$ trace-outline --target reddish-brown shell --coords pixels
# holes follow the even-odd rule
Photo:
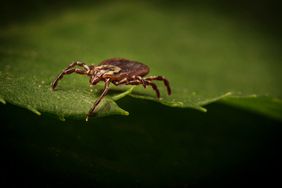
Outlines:
[[[149,72],[149,68],[148,66],[136,61],[132,61],[127,59],[121,58],[111,58],[113,59],[108,59],[101,62],[100,65],[113,65],[121,68],[121,70],[119,73],[115,74],[112,76],[112,80],[122,79],[125,78],[129,78],[129,79],[134,76],[140,76],[142,77],[148,74]]]

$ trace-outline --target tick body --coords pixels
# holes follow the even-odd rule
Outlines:
[[[88,121],[89,117],[94,114],[97,107],[103,98],[108,92],[110,83],[112,83],[117,86],[120,85],[143,85],[144,89],[147,86],[151,86],[156,93],[157,97],[160,98],[160,93],[156,84],[151,81],[157,80],[162,81],[167,89],[169,96],[171,93],[170,85],[168,80],[162,76],[153,76],[145,77],[149,72],[149,67],[139,62],[121,58],[113,58],[102,61],[99,65],[87,65],[81,62],[77,61],[72,63],[59,74],[56,79],[52,82],[51,87],[54,91],[58,83],[58,81],[62,79],[64,75],[69,74],[75,73],[88,76],[90,77],[89,81],[90,85],[96,85],[100,81],[104,81],[105,83],[103,92],[95,102],[92,107],[87,114],[86,121]],[[81,69],[75,67],[80,65]]]

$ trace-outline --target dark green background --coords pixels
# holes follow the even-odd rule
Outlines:
[[[281,160],[281,123],[253,113],[219,103],[207,105],[208,113],[204,113],[189,109],[170,108],[150,101],[139,100],[126,97],[117,103],[128,110],[131,115],[127,117],[113,116],[94,120],[86,126],[83,120],[69,120],[62,122],[48,114],[37,116],[27,110],[7,104],[0,107],[1,121],[1,183],[9,185],[18,184],[37,185],[41,186],[66,185],[90,186],[99,185],[103,186],[121,184],[129,186],[155,185],[173,187],[195,187],[203,185],[260,185],[281,184],[280,180],[282,167]],[[281,26],[279,28],[280,12],[276,1],[197,1],[174,2],[158,0],[151,2],[158,6],[163,6],[169,9],[179,9],[189,6],[208,8],[221,12],[225,16],[232,16],[248,22],[264,32],[273,35],[277,40],[281,40]],[[15,1],[10,1],[1,5],[1,26],[28,21],[44,15],[51,11],[56,12],[65,7],[88,6],[90,1],[26,1],[22,3]],[[95,2],[98,6],[102,1]]]
[[[178,186],[182,187],[186,185],[198,186],[207,184],[218,185],[251,185],[280,183],[281,157],[281,134],[282,128],[280,123],[243,111],[220,104],[208,105],[209,113],[204,113],[189,109],[170,108],[151,102],[133,99],[127,97],[119,102],[122,107],[126,105],[133,115],[126,117],[115,116],[98,119],[86,126],[83,121],[72,121],[62,122],[47,116],[37,116],[30,112],[10,105],[1,107],[1,113],[6,124],[2,125],[1,138],[3,160],[1,165],[6,177],[28,184],[40,183],[37,185],[107,185],[124,184],[133,186],[153,184],[164,186]],[[18,183],[14,181],[10,184]]]

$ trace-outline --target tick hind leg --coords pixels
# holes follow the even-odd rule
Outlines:
[[[123,78],[123,79],[119,81],[113,82],[115,85],[119,85],[123,84],[128,85],[137,85],[142,84],[145,89],[148,84],[146,84],[146,81],[140,76],[135,76],[133,77],[128,80],[128,78]]]
[[[145,81],[146,84],[151,86],[156,93],[157,97],[160,98],[160,93],[158,88],[157,85],[149,81]]]
[[[160,98],[160,93],[158,88],[156,84],[155,84],[150,81],[145,80],[145,79],[140,78],[136,78],[133,80],[127,80],[127,79],[121,82],[116,83],[116,85],[122,85],[120,84],[131,85],[138,85],[142,84],[145,88],[148,85],[150,85],[156,93],[157,97]]]
[[[146,81],[151,81],[156,80],[163,81],[165,86],[166,86],[168,94],[169,95],[171,95],[171,90],[169,82],[165,77],[161,76],[151,76],[143,79]]]
[[[58,83],[58,81],[62,79],[64,75],[69,74],[71,74],[75,72],[75,73],[80,74],[87,74],[90,69],[87,65],[81,62],[77,61],[72,63],[59,74],[56,79],[52,82],[51,87],[54,90],[55,89]],[[74,66],[79,66],[84,68],[83,70],[75,68],[72,67],[76,67]]]

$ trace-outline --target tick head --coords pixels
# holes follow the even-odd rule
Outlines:
[[[101,65],[99,66],[93,67],[93,68],[90,73],[91,79],[90,77],[90,82],[92,85],[96,85],[99,81],[103,79],[104,80],[105,78],[109,78],[113,75],[119,73],[121,70],[122,69],[116,66],[110,65]]]

